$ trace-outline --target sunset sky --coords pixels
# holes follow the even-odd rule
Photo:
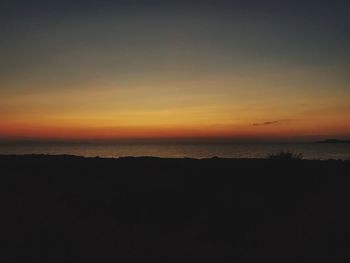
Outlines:
[[[325,138],[350,138],[350,4],[346,1],[248,1],[146,1],[63,0],[52,1],[8,0],[0,3],[0,139],[117,139],[150,138],[216,138],[289,140]]]

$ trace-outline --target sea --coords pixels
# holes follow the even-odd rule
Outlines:
[[[14,154],[19,155],[26,154],[75,155],[87,157],[128,157],[126,156],[141,157],[148,156],[170,158],[210,158],[214,157],[229,158],[265,158],[270,154],[286,151],[298,154],[301,153],[304,159],[319,159],[323,160],[336,159],[350,160],[350,143],[147,143],[143,142],[131,143],[75,143],[0,143],[0,155]]]

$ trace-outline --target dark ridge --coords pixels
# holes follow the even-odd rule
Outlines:
[[[305,160],[295,161],[268,159],[228,159],[214,158],[208,159],[119,158],[87,158],[65,155],[58,156],[38,155],[14,156],[0,156],[0,229],[3,243],[0,262],[197,262],[338,262],[349,262],[350,206],[350,162],[333,160],[325,161]]]
[[[331,139],[327,139],[325,140],[318,141],[315,143],[350,143],[350,140],[345,140]]]

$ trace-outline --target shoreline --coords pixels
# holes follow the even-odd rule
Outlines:
[[[333,161],[350,162],[350,159],[343,159],[339,158],[337,159],[333,158],[325,159],[316,159],[303,158],[299,160],[278,160],[280,159],[273,160],[268,157],[262,158],[240,158],[220,157],[216,156],[210,157],[197,158],[193,157],[170,157],[148,156],[120,156],[112,157],[114,156],[109,157],[101,156],[86,156],[70,154],[39,154],[33,153],[35,154],[0,154],[0,159],[3,158],[66,158],[79,159],[83,159],[90,160],[88,159],[114,160],[118,160],[135,159],[133,160],[141,159],[168,160],[177,160],[179,161],[184,160],[205,161],[214,160],[237,161],[264,161],[262,160],[271,161],[294,161],[292,162],[299,161],[320,161],[324,162],[329,161]]]

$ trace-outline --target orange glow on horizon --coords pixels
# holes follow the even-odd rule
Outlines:
[[[284,139],[306,136],[341,136],[346,137],[350,135],[343,132],[350,129],[350,125],[342,123],[341,118],[335,122],[321,125],[316,122],[312,123],[309,120],[308,125],[301,123],[297,127],[295,122],[291,121],[287,121],[273,124],[264,124],[258,125],[248,124],[226,125],[228,124],[214,125],[202,125],[198,126],[194,125],[180,125],[126,126],[112,126],[76,125],[67,124],[45,125],[28,123],[26,124],[21,123],[4,125],[1,126],[0,134],[0,138],[5,139],[19,139],[23,138],[36,139],[85,140],[94,139],[92,140],[107,139],[161,139],[184,138],[238,138]]]
[[[69,91],[56,89],[31,93],[16,94],[9,91],[0,98],[0,139],[18,139],[22,138],[45,139],[106,139],[161,138],[289,138],[308,136],[350,137],[350,109],[347,96],[330,96],[326,94],[310,92],[296,93],[292,89],[281,92],[273,88],[275,77],[260,84],[258,79],[222,77],[220,79],[204,77],[199,81],[189,81],[151,84],[146,82],[143,86],[139,83],[122,88],[113,86],[100,87],[98,83],[93,83],[88,87],[77,87]],[[264,93],[252,92],[256,87],[264,87]],[[215,86],[221,87],[216,91]],[[303,77],[302,82],[308,79]],[[289,77],[289,73],[284,73]]]

